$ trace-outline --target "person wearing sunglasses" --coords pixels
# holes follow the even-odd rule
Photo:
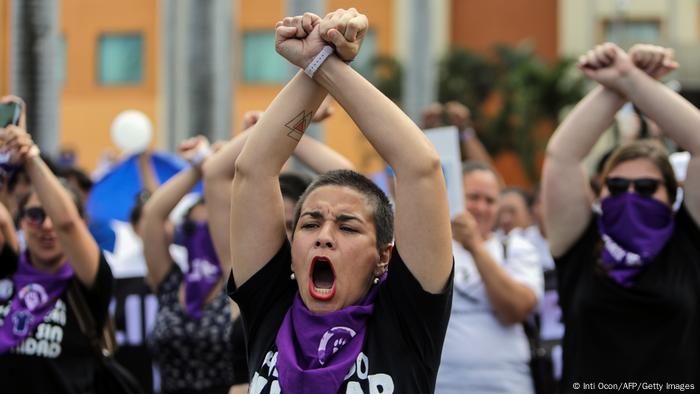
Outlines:
[[[88,338],[79,327],[75,312],[68,298],[69,294],[79,294],[85,300],[97,328],[101,332],[107,318],[109,301],[112,294],[112,275],[109,267],[91,235],[83,218],[79,198],[65,187],[39,156],[39,150],[25,130],[17,126],[9,126],[0,131],[0,149],[11,154],[12,162],[23,168],[31,182],[30,192],[19,201],[19,224],[26,241],[26,249],[14,258],[0,260],[0,379],[3,393],[94,393],[98,361]]]
[[[570,113],[549,141],[543,175],[543,189],[545,220],[551,248],[559,273],[559,298],[566,330],[563,343],[563,392],[576,392],[575,383],[587,382],[616,383],[621,377],[627,381],[698,385],[700,381],[700,230],[700,111],[657,80],[677,67],[672,50],[649,45],[636,45],[626,53],[614,44],[606,43],[591,50],[580,58],[579,67],[586,76],[599,84]],[[646,140],[632,142],[615,150],[603,167],[601,191],[593,196],[581,163],[625,101],[631,101],[660,126],[666,135],[691,153],[683,203],[675,213],[672,207],[677,191],[677,183],[665,149],[659,143]]]

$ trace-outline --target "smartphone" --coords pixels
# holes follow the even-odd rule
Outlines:
[[[9,125],[18,125],[20,120],[21,112],[21,104],[14,102],[6,103],[0,104],[0,127],[6,127]]]

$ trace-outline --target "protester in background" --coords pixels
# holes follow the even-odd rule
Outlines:
[[[141,222],[144,254],[148,268],[147,281],[158,298],[158,311],[154,328],[148,340],[154,358],[159,366],[161,377],[161,389],[163,393],[227,393],[234,382],[231,339],[232,322],[229,303],[223,286],[224,277],[222,268],[213,246],[207,223],[207,212],[202,201],[193,205],[186,214],[182,226],[174,233],[168,231],[168,216],[175,206],[196,184],[202,177],[201,166],[210,153],[208,141],[203,137],[196,137],[183,142],[179,149],[184,158],[191,163],[191,167],[177,174],[156,190],[144,205]],[[168,249],[174,238],[186,247],[188,254],[188,266],[185,273],[174,261]]]
[[[466,106],[459,102],[455,101],[450,101],[444,104],[438,103],[432,103],[424,109],[422,115],[423,125],[423,129],[451,126],[456,127],[459,133],[460,148],[463,161],[470,160],[484,163],[493,166],[493,159],[481,142],[472,124],[471,116],[471,112]]]
[[[700,374],[700,312],[697,301],[700,297],[700,228],[700,158],[700,112],[683,98],[656,80],[677,67],[672,50],[653,46],[634,46],[627,54],[614,44],[608,43],[594,48],[580,58],[579,65],[584,74],[599,85],[582,100],[563,122],[549,141],[543,176],[543,188],[546,228],[559,273],[559,292],[566,330],[564,341],[564,366],[562,390],[575,393],[574,382],[613,382],[622,377],[629,381],[668,382],[698,385]],[[671,208],[676,194],[676,180],[665,150],[656,142],[642,140],[617,148],[604,167],[602,189],[596,197],[592,194],[581,162],[620,108],[629,99],[659,125],[665,134],[691,153],[685,187],[685,201],[676,213]]]
[[[530,357],[530,346],[522,325],[536,306],[542,295],[542,273],[534,248],[516,231],[501,239],[493,231],[497,218],[501,193],[499,177],[492,168],[485,164],[476,162],[466,162],[463,169],[463,176],[466,212],[454,219],[452,225],[453,247],[455,259],[455,279],[452,312],[448,328],[437,381],[436,393],[533,393],[534,389],[529,365]]]
[[[0,312],[3,323],[0,329],[0,377],[4,391],[15,393],[82,393],[95,391],[97,370],[99,362],[88,338],[79,327],[73,307],[67,299],[69,293],[84,299],[100,333],[107,318],[107,311],[112,289],[112,278],[110,269],[85,224],[79,199],[65,188],[39,156],[39,150],[25,130],[17,126],[9,126],[0,132],[1,148],[10,152],[13,162],[23,168],[31,183],[31,191],[19,201],[18,208],[21,228],[26,239],[27,251],[19,253],[10,242],[4,242],[0,274]],[[9,226],[5,222],[1,227],[6,230]]]
[[[532,217],[530,211],[531,201],[531,197],[522,189],[514,187],[510,187],[502,190],[499,201],[499,210],[497,216],[497,229],[503,236],[507,236],[513,230],[517,228],[522,230],[528,228],[532,223]]]
[[[257,123],[236,163],[231,212],[232,297],[240,305],[247,336],[252,383],[258,392],[312,393],[327,392],[432,392],[449,311],[451,286],[451,255],[447,198],[438,156],[420,130],[393,103],[344,62],[354,58],[368,25],[365,17],[352,9],[333,12],[323,20],[312,14],[280,20],[276,28],[277,52],[313,76],[301,72],[283,89]],[[352,171],[334,171],[320,176],[306,191],[296,207],[291,245],[284,232],[284,204],[276,176],[304,133],[305,126],[291,130],[286,125],[299,116],[310,117],[328,92],[346,110],[372,144],[396,171],[396,244],[392,254],[393,216],[387,197],[369,180]],[[335,50],[324,42],[324,38],[335,43]]]

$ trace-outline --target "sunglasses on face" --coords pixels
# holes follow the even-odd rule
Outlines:
[[[47,217],[46,213],[43,208],[39,207],[34,207],[30,208],[22,210],[22,217],[26,219],[29,224],[37,227],[42,225]]]
[[[651,197],[657,190],[659,186],[664,183],[662,180],[651,178],[644,178],[632,179],[617,177],[609,177],[605,179],[605,183],[611,195],[619,195],[628,191],[630,184],[632,184],[635,192],[644,197]]]

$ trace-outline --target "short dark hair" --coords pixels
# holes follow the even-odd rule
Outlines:
[[[501,191],[501,195],[512,194],[516,194],[522,198],[527,208],[531,209],[534,203],[534,198],[533,194],[529,193],[525,190],[519,187],[515,187],[511,186],[512,187],[507,187]]]
[[[59,175],[64,178],[69,179],[73,178],[80,190],[88,194],[92,189],[93,183],[89,176],[82,170],[76,167],[64,167],[59,170]]]
[[[495,169],[489,165],[485,163],[473,160],[469,160],[462,163],[462,174],[465,175],[475,171],[484,171],[493,173],[498,179],[498,175]]]
[[[369,179],[359,173],[349,170],[334,170],[321,175],[313,181],[299,199],[295,208],[293,223],[293,227],[295,230],[301,213],[301,209],[307,197],[316,189],[323,186],[341,186],[348,187],[357,191],[367,198],[373,209],[373,220],[375,225],[377,249],[380,253],[385,246],[393,241],[394,227],[394,216],[390,201],[381,189]]]
[[[295,203],[299,200],[307,188],[312,182],[313,178],[305,174],[294,172],[286,172],[279,176],[280,189],[283,197],[291,200]]]

